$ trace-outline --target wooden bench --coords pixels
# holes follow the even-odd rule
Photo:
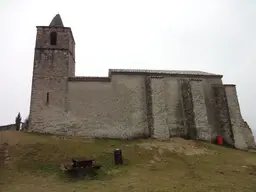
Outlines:
[[[92,167],[94,162],[95,162],[94,158],[93,160],[86,160],[72,159],[73,165],[71,166],[76,167],[81,167],[79,168],[86,167]]]
[[[74,164],[67,166],[66,164],[65,168],[67,171],[73,174],[77,175],[96,175],[95,169],[100,169],[102,166],[98,164],[94,164],[95,160],[94,159],[90,160],[73,159],[72,158],[72,163]]]

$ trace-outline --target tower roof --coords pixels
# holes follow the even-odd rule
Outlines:
[[[59,14],[57,14],[52,20],[49,26],[52,27],[64,27],[62,20]]]

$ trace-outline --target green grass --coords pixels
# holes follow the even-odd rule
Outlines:
[[[120,141],[121,140],[91,140],[78,137],[64,137],[61,139],[52,135],[43,135],[31,133],[7,132],[2,136],[8,141],[9,145],[10,160],[8,166],[0,170],[0,187],[2,191],[9,192],[35,192],[53,191],[57,192],[108,191],[112,192],[129,191],[163,192],[176,191],[202,191],[249,192],[256,191],[256,153],[251,153],[234,149],[226,148],[202,142],[195,142],[182,140],[163,142],[152,140]],[[71,178],[61,171],[60,165],[74,157],[91,158],[97,159],[95,161],[103,166],[96,177],[79,179]],[[115,148],[121,148],[123,152],[125,163],[123,166],[115,166],[113,162],[113,152]],[[186,155],[190,152],[193,155]]]

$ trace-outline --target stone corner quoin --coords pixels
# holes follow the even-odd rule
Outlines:
[[[29,129],[36,132],[49,133],[65,135],[75,135],[99,138],[113,138],[126,139],[151,137],[161,140],[166,140],[173,136],[214,142],[217,135],[221,135],[226,143],[241,149],[246,149],[255,147],[254,139],[250,127],[243,119],[240,110],[236,89],[235,85],[223,85],[221,75],[198,71],[177,71],[122,69],[110,69],[108,77],[75,77],[75,41],[70,27],[64,27],[60,15],[56,15],[49,26],[38,26],[37,30],[32,84]]]

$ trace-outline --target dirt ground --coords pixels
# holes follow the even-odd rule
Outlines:
[[[145,148],[143,149],[150,150],[157,149],[159,154],[161,155],[164,151],[165,150],[167,150],[171,152],[178,153],[186,155],[195,155],[208,154],[213,153],[213,151],[205,148],[200,145],[194,141],[192,140],[187,140],[180,138],[173,138],[166,142],[162,142],[154,140],[149,140],[151,141],[147,142],[146,141],[140,144],[138,144],[139,146]]]

